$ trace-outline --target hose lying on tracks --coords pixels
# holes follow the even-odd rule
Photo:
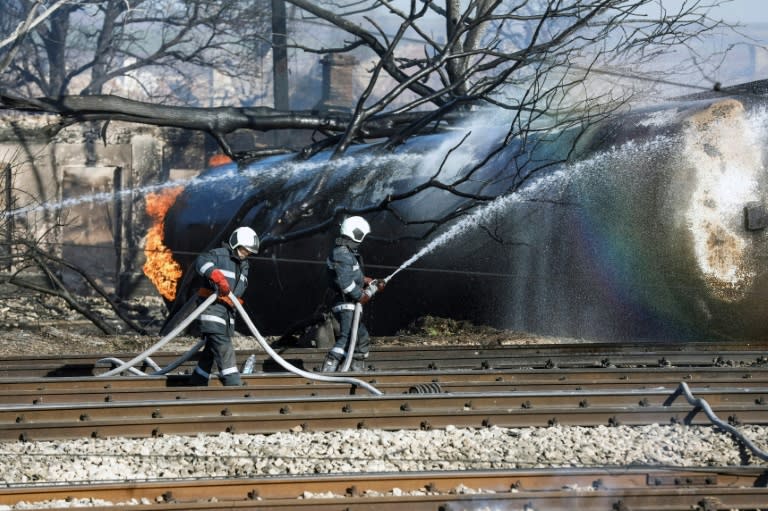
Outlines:
[[[682,394],[690,404],[703,411],[712,423],[735,436],[740,441],[757,457],[768,462],[768,454],[757,447],[753,443],[734,427],[718,418],[714,413],[708,403],[703,399],[694,397],[688,386],[685,382],[681,382],[676,390],[664,405],[670,405],[678,395]]]
[[[230,293],[229,297],[237,310],[263,349],[277,362],[285,369],[294,374],[310,379],[329,382],[348,383],[365,388],[374,395],[381,396],[383,393],[371,385],[361,380],[353,378],[329,376],[313,373],[297,368],[286,361],[275,352],[261,335],[234,294]],[[204,301],[184,320],[157,343],[128,362],[123,362],[113,358],[103,359],[99,362],[115,362],[121,365],[98,376],[111,376],[126,371],[145,376],[147,375],[132,366],[142,362],[172,339],[178,335],[212,303],[217,299],[218,294],[214,293]],[[153,375],[159,375],[164,374],[177,367],[190,358],[197,352],[205,341],[201,340],[192,349],[165,368],[156,371]]]
[[[203,346],[205,343],[205,339],[201,339],[189,350],[166,367],[161,368],[151,359],[147,357],[144,361],[151,365],[155,372],[148,374],[134,367],[129,367],[126,370],[135,375],[142,376],[159,376],[164,375],[173,370],[192,358]],[[114,357],[107,357],[98,361],[98,363],[105,363],[110,362],[116,365],[122,365],[123,361]]]
[[[231,292],[229,296],[236,309],[248,327],[263,349],[279,364],[285,369],[294,374],[313,380],[329,382],[347,383],[362,387],[377,396],[381,396],[383,393],[368,383],[358,379],[349,377],[329,376],[305,371],[294,366],[285,360],[276,353],[261,335],[240,303]]]
[[[100,375],[102,377],[113,376],[131,368],[135,365],[142,362],[167,343],[178,335],[212,303],[216,300],[218,295],[214,293],[204,301],[185,319],[157,343],[130,361],[122,363],[117,367]],[[180,360],[187,356],[191,357],[201,345],[199,342],[194,351],[190,350],[180,359],[174,362],[177,366],[187,360]],[[103,359],[98,362],[106,362],[117,361],[117,359]],[[166,368],[166,372],[172,369]],[[165,373],[156,373],[160,375]],[[134,372],[139,370],[131,370]]]
[[[107,363],[111,363],[116,366],[122,365],[125,362],[115,357],[108,357],[100,359],[97,363],[97,365],[102,365]],[[131,374],[139,376],[147,376],[147,373],[138,369],[134,367],[128,367],[123,370],[131,373]],[[97,376],[103,376],[102,374]]]

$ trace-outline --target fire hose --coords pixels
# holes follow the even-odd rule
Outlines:
[[[277,354],[269,345],[259,332],[242,306],[234,295],[230,293],[229,297],[251,332],[265,351],[279,364],[285,369],[294,374],[310,379],[329,382],[350,383],[364,388],[373,394],[379,396],[383,393],[368,383],[358,379],[354,378],[322,375],[302,370],[292,365]]]
[[[768,462],[768,452],[763,451],[731,425],[718,418],[711,408],[706,400],[694,396],[685,382],[680,382],[679,386],[664,404],[668,406],[680,395],[684,396],[688,403],[695,407],[692,414],[694,414],[699,410],[703,410],[705,414],[714,425],[736,437],[740,441],[757,457]]]
[[[313,380],[337,383],[347,383],[365,388],[374,395],[381,396],[382,392],[366,382],[355,378],[323,375],[302,370],[294,366],[285,360],[271,348],[255,326],[235,295],[230,292],[229,297],[251,332],[264,350],[270,356],[285,369],[294,374]],[[169,333],[154,345],[129,361],[122,363],[118,360],[113,358],[103,359],[99,362],[115,362],[121,364],[117,367],[98,376],[104,377],[115,375],[127,370],[131,373],[145,375],[133,367],[133,366],[145,360],[172,339],[178,335],[212,303],[217,299],[218,294],[214,293],[199,305],[194,311]],[[185,361],[197,352],[204,342],[201,340],[196,346],[169,366],[156,372],[152,375],[165,374]]]
[[[352,325],[351,327],[350,340],[346,356],[342,365],[339,370],[341,372],[346,372],[349,370],[357,340],[357,332],[359,325],[360,316],[362,312],[362,305],[358,301],[355,305]]]
[[[115,375],[127,370],[136,374],[145,375],[132,367],[135,365],[146,360],[152,354],[158,350],[178,335],[210,305],[216,300],[217,294],[212,294],[204,301],[186,318],[170,332],[154,345],[149,348],[131,360],[126,362],[120,362],[118,359],[110,358],[100,360],[99,362],[116,362],[121,364],[117,367],[98,376],[106,377]],[[201,340],[193,350],[189,350],[181,359],[187,356],[191,357],[199,348],[202,344]],[[174,363],[178,362],[177,366],[187,360],[174,361]],[[172,369],[166,369],[165,372],[169,371]]]
[[[219,294],[213,293],[202,303],[183,321],[156,344],[130,361],[123,362],[113,357],[102,359],[98,362],[120,364],[113,369],[98,376],[112,376],[125,371],[144,376],[148,375],[132,366],[147,360],[155,370],[151,375],[156,376],[163,375],[179,366],[194,356],[204,343],[201,339],[195,346],[168,366],[161,369],[148,357],[178,335],[217,298]],[[376,395],[382,395],[380,391],[360,380],[343,377],[333,377],[307,372],[293,366],[279,356],[267,343],[260,334],[237,299],[230,292],[230,298],[241,316],[262,347],[276,361],[283,367],[292,373],[312,379],[323,381],[336,381],[350,383],[362,386]],[[340,371],[345,373],[349,370],[357,340],[357,332],[362,311],[362,305],[358,302],[355,307],[349,346],[346,357]],[[378,280],[372,280],[364,291],[372,298],[378,290]],[[381,280],[385,285],[399,272],[406,267],[405,263],[388,276]]]
[[[357,333],[359,325],[360,316],[362,312],[362,304],[358,302],[355,306],[353,318],[353,322],[351,327],[350,340],[345,359],[339,371],[342,372],[346,372],[349,370],[353,357],[353,355],[357,340]],[[368,295],[370,299],[378,292],[378,280],[374,279],[365,288],[364,293]],[[396,272],[381,280],[385,286]]]

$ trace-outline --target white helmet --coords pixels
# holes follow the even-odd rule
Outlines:
[[[259,247],[259,240],[257,235],[254,230],[249,227],[239,227],[233,231],[229,239],[229,246],[234,251],[241,246],[247,250],[252,254],[257,254]]]
[[[370,226],[366,220],[359,216],[352,216],[344,220],[341,225],[340,232],[341,235],[349,238],[358,243],[362,242],[364,238],[370,231]]]

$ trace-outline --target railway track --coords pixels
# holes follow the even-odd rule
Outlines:
[[[768,368],[703,368],[693,372],[686,368],[630,369],[509,370],[432,372],[356,374],[386,394],[423,394],[473,392],[554,391],[581,391],[586,386],[593,390],[608,389],[642,390],[648,388],[675,388],[681,380],[698,387],[716,388],[729,387],[759,387],[768,385]],[[264,373],[257,375],[244,375],[245,388],[222,387],[217,380],[212,380],[210,386],[190,388],[185,386],[183,377],[120,377],[98,378],[88,377],[66,378],[1,378],[0,399],[7,404],[46,404],[73,402],[112,402],[148,399],[170,399],[181,400],[209,395],[217,398],[234,397],[272,397],[370,395],[366,388],[352,385],[309,380],[286,373]]]
[[[389,348],[381,347],[372,349],[367,368],[368,372],[391,371],[430,371],[516,369],[540,369],[660,367],[721,367],[725,366],[768,367],[768,351],[764,345],[745,345],[741,343],[712,344],[694,343],[676,346],[662,343],[641,343],[637,345],[617,345],[605,343],[579,343],[565,345],[559,344],[539,346],[521,345],[488,347],[468,346],[409,348]],[[25,377],[60,377],[97,376],[112,366],[98,363],[102,359],[110,357],[125,360],[133,358],[135,353],[106,353],[102,355],[77,355],[0,358],[0,377],[16,378]],[[310,371],[318,371],[326,351],[315,349],[286,348],[277,351],[289,362],[299,368]],[[260,351],[257,372],[284,372],[283,368]],[[151,358],[162,368],[178,357],[179,353],[154,353]],[[195,356],[180,369],[189,370],[196,362]],[[238,352],[238,360],[244,360],[250,353]],[[137,368],[150,372],[152,368],[145,365]]]
[[[200,480],[69,485],[9,488],[0,489],[0,503],[100,500],[117,503],[142,502],[141,510],[175,510],[270,509],[287,511],[326,510],[390,510],[437,511],[497,509],[562,511],[575,509],[652,511],[742,509],[758,509],[768,503],[768,491],[765,487],[765,472],[760,469],[740,467],[714,470],[649,468],[434,472],[411,474],[396,473],[344,474],[329,476],[298,476],[252,479]],[[115,509],[107,506],[95,509]]]
[[[575,374],[571,370],[570,377],[583,383],[562,383],[560,373],[549,372],[558,383],[529,385],[476,381],[473,373],[453,373],[449,381],[426,384],[429,389],[441,384],[439,393],[411,393],[407,391],[420,385],[402,374],[377,376],[377,380],[389,380],[384,396],[350,395],[346,387],[327,385],[305,385],[302,379],[294,378],[295,385],[275,385],[269,376],[247,378],[248,386],[241,388],[213,387],[202,390],[167,390],[159,379],[146,382],[143,388],[109,388],[107,392],[76,388],[83,380],[58,381],[54,392],[47,394],[45,388],[34,389],[32,403],[10,403],[30,399],[30,391],[19,389],[3,391],[6,404],[0,411],[0,440],[47,440],[68,438],[128,436],[147,437],[171,434],[222,433],[271,433],[290,430],[327,431],[343,428],[394,429],[420,429],[443,428],[449,425],[464,427],[543,427],[556,424],[587,426],[610,425],[638,425],[662,423],[710,424],[709,420],[676,395],[677,384],[656,382],[651,371],[637,374],[633,387],[624,383],[617,388],[607,388],[603,382],[592,388],[590,373]],[[692,392],[715,407],[720,415],[733,423],[768,424],[768,370],[756,377],[752,369],[748,379],[736,375],[727,381],[690,383]],[[130,383],[114,380],[101,382],[106,386]],[[296,395],[295,387],[301,388],[303,395]],[[321,386],[324,392],[309,390]]]
[[[360,386],[306,380],[263,364],[259,373],[245,376],[244,387],[184,387],[182,375],[163,377],[94,377],[105,369],[98,364],[102,355],[0,359],[0,440],[5,442],[124,437],[137,438],[223,433],[272,433],[290,431],[332,431],[340,429],[438,430],[450,427],[485,428],[494,427],[605,426],[663,424],[711,425],[707,415],[680,396],[681,381],[697,398],[705,400],[722,420],[732,425],[768,425],[768,363],[764,346],[713,345],[609,345],[581,343],[570,345],[495,347],[458,347],[412,350],[393,348],[372,351],[369,372],[352,374],[383,391],[376,397]],[[515,470],[388,474],[384,473],[224,480],[161,481],[66,485],[12,485],[0,489],[0,504],[58,499],[92,498],[115,502],[144,499],[143,509],[400,509],[407,506],[414,510],[493,509],[605,509],[609,510],[736,509],[768,509],[768,473],[764,467],[726,467],[694,469],[612,467],[603,469]],[[291,363],[310,370],[321,362],[324,350],[296,349],[281,353]],[[169,353],[152,357],[159,365],[176,358],[179,354]]]

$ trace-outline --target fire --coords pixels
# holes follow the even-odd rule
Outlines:
[[[232,163],[233,160],[228,156],[224,154],[218,153],[210,157],[208,163],[212,167],[219,166],[227,164]]]
[[[176,293],[177,282],[183,274],[180,266],[173,258],[172,253],[164,243],[164,221],[166,213],[173,204],[184,187],[173,187],[158,193],[151,193],[146,195],[146,212],[154,221],[148,232],[144,250],[146,261],[143,267],[144,273],[150,280],[162,296],[168,300],[174,300]]]

